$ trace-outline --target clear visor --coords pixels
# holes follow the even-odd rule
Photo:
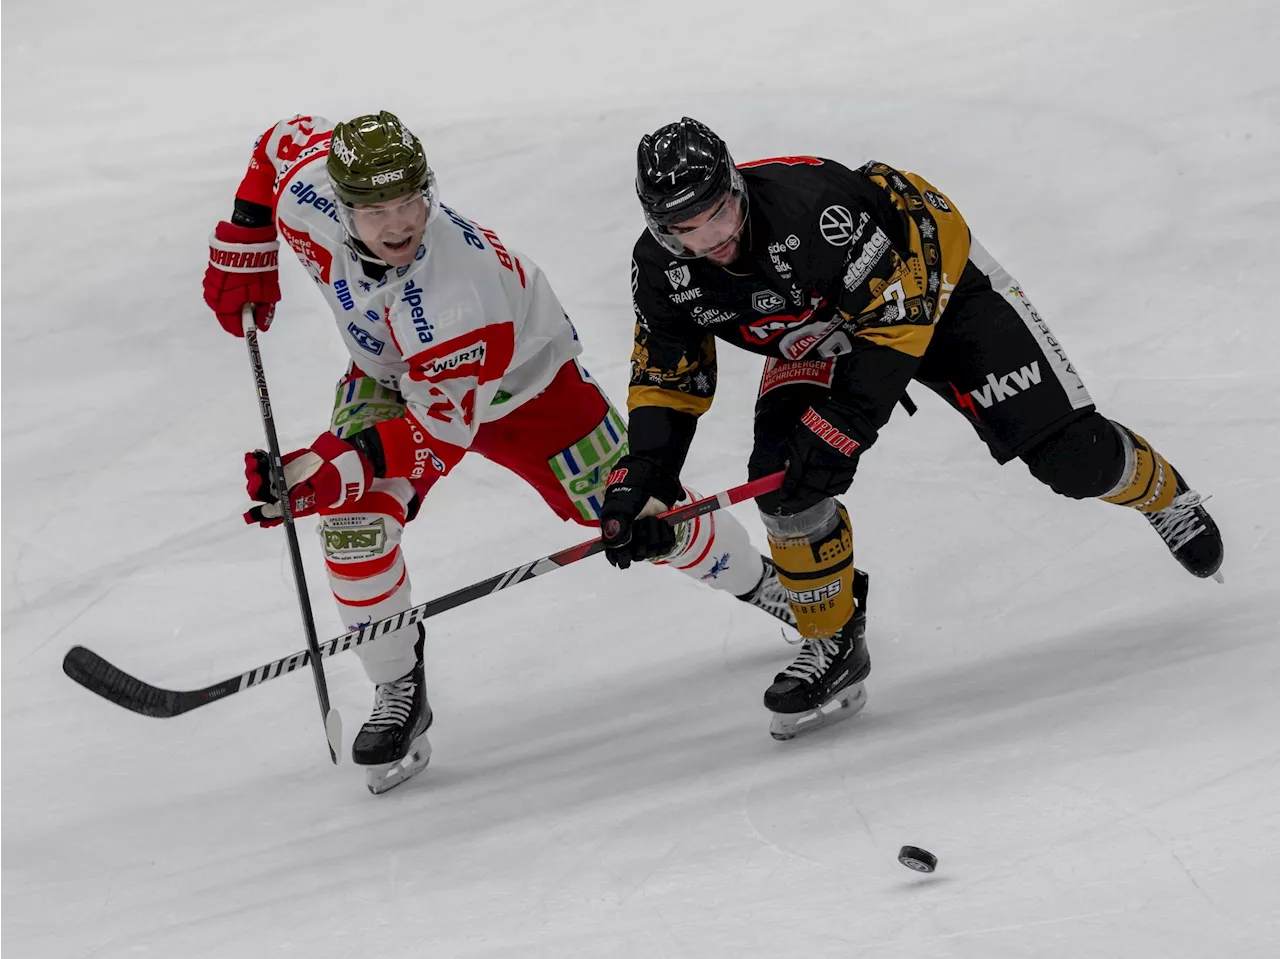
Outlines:
[[[372,248],[377,244],[393,244],[397,241],[414,236],[420,236],[427,224],[438,211],[435,176],[430,174],[422,190],[394,200],[368,204],[350,204],[339,199],[336,204],[339,219],[348,235]]]
[[[707,210],[687,220],[663,226],[646,214],[647,225],[651,233],[668,251],[681,258],[694,258],[703,257],[741,235],[747,219],[747,198],[743,181],[735,171],[729,190]]]

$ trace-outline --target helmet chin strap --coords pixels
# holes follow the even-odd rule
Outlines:
[[[364,263],[390,270],[391,265],[385,261],[375,256],[363,242],[347,233],[345,243]]]

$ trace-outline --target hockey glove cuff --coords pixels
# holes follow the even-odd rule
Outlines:
[[[228,333],[243,337],[241,311],[246,304],[255,304],[255,322],[259,330],[267,330],[274,315],[275,305],[281,298],[278,276],[278,247],[277,232],[275,226],[249,227],[225,221],[219,223],[209,241],[210,254],[203,285],[205,302],[216,314],[219,322]]]
[[[853,479],[861,449],[873,443],[877,432],[859,417],[833,404],[823,404],[806,410],[787,444],[787,467],[779,498],[784,512],[791,513],[802,511],[829,497],[846,492]]]

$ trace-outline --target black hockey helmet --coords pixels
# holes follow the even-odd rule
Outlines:
[[[641,138],[637,151],[636,189],[650,232],[667,249],[678,256],[693,257],[706,254],[690,247],[670,227],[712,209],[724,199],[728,213],[742,216],[739,229],[746,218],[747,201],[745,185],[723,140],[705,125],[694,119],[684,116],[680,121],[668,124]]]

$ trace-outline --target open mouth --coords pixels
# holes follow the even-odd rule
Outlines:
[[[407,249],[413,239],[412,234],[400,240],[390,241],[392,240],[384,240],[383,245],[389,249],[398,252]]]

